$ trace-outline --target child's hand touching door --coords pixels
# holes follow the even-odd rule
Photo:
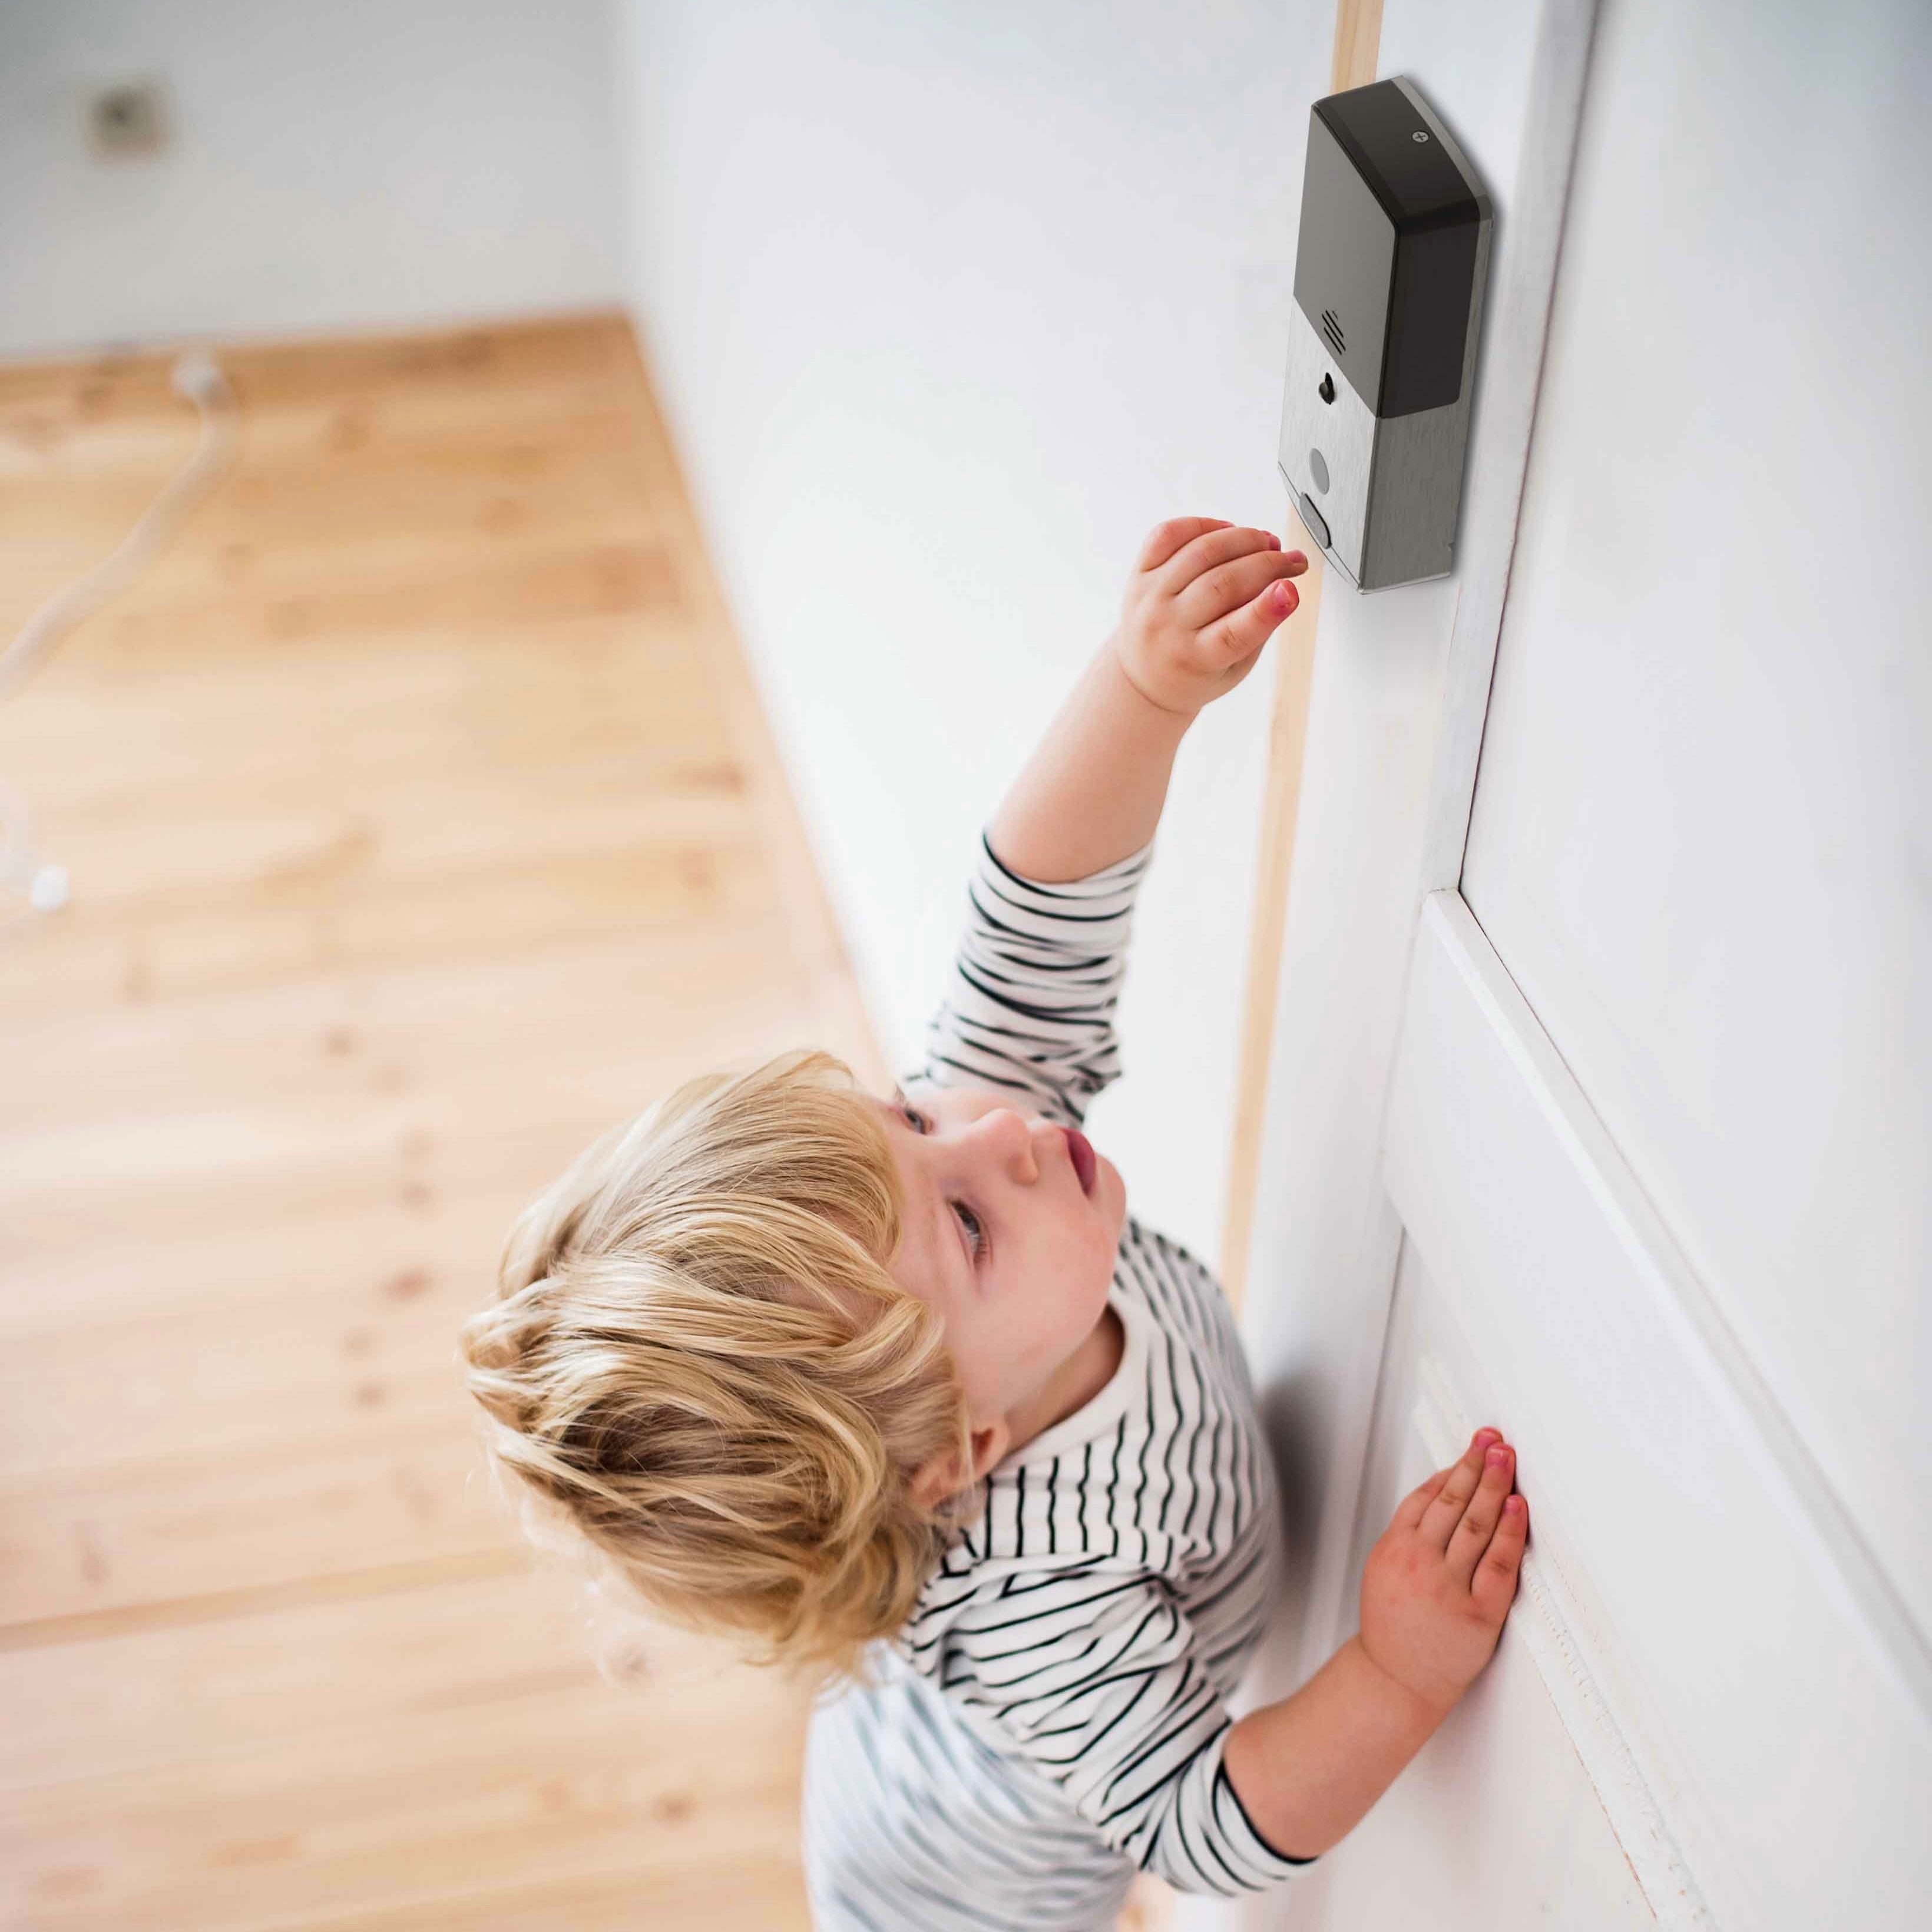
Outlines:
[[[1349,1831],[1435,1730],[1492,1656],[1515,1592],[1528,1531],[1527,1504],[1513,1492],[1515,1456],[1496,1430],[1480,1430],[1458,1463],[1435,1474],[1405,1500],[1364,1565],[1359,1631],[1293,1696],[1250,1713],[1232,1726],[1226,1748],[1226,1767],[1246,1812],[1264,1838],[1287,1857],[1316,1856]]]
[[[1366,1560],[1361,1588],[1360,1642],[1373,1663],[1439,1712],[1450,1708],[1490,1660],[1514,1594],[1528,1529],[1527,1505],[1513,1490],[1515,1454],[1496,1430],[1480,1430],[1459,1462],[1432,1475],[1405,1500]]]

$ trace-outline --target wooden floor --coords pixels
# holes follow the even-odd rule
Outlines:
[[[71,870],[72,906],[0,934],[0,1920],[39,1928],[569,1930],[802,1926],[795,1834],[800,1696],[687,1642],[667,1643],[643,1683],[606,1684],[588,1662],[567,1582],[530,1564],[482,1484],[454,1331],[482,1299],[514,1210],[593,1133],[695,1070],[811,1040],[880,1076],[627,329],[602,317],[435,337],[256,349],[224,356],[245,412],[242,460],[163,560],[0,710],[0,776],[34,802],[45,849]],[[195,421],[155,359],[0,372],[0,636],[117,540],[194,445]]]

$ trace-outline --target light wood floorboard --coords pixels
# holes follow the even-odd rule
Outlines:
[[[599,316],[430,336],[259,346],[223,355],[244,409],[242,460],[163,560],[0,710],[0,776],[34,801],[44,848],[72,870],[74,903],[0,942],[0,1923],[70,1931],[290,1932],[803,1927],[795,1822],[802,1692],[667,1636],[630,1682],[605,1682],[590,1662],[568,1580],[532,1564],[481,1479],[454,1328],[484,1298],[512,1215],[590,1136],[692,1072],[808,1040],[832,1046],[874,1084],[883,1073],[627,326]],[[194,447],[194,412],[170,392],[162,357],[0,369],[0,634],[112,546]]]

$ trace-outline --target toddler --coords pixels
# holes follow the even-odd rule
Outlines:
[[[1132,1218],[1122,1176],[1078,1130],[1086,1105],[1119,1071],[1113,1022],[1132,915],[1178,746],[1197,712],[1241,682],[1287,614],[1306,559],[1264,531],[1191,518],[1161,525],[1142,550],[1120,620],[980,840],[962,944],[920,1070],[887,1100],[860,1092],[841,1062],[808,1051],[690,1083],[584,1154],[517,1224],[495,1304],[466,1325],[465,1351],[496,1460],[548,1514],[572,1523],[614,1574],[662,1612],[752,1639],[763,1655],[825,1668],[806,1764],[805,1864],[815,1922],[826,1932],[1109,1928],[1139,1868],[1188,1891],[1234,1894],[1284,1880],[1346,1834],[1428,1737],[1490,1657],[1514,1594],[1528,1525],[1509,1448],[1492,1429],[1403,1502],[1366,1565],[1358,1632],[1294,1696],[1234,1720],[1228,1704],[1270,1610],[1280,1541],[1274,1479],[1232,1312],[1212,1274],[1184,1249]]]

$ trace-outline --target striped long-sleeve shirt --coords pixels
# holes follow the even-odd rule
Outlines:
[[[814,1711],[807,1766],[806,1852],[814,1918],[824,1932],[1027,1928],[1032,1932],[1094,1932],[1112,1924],[1135,1869],[1148,1868],[1184,1890],[1235,1894],[1286,1878],[1298,1864],[1266,1844],[1246,1817],[1222,1764],[1232,1694],[1266,1618],[1278,1562],[1275,1486],[1226,1298],[1200,1262],[1128,1215],[1109,1294],[1126,1337],[1118,1370],[1090,1402],[1011,1453],[987,1478],[982,1512],[955,1540],[902,1632],[874,1650],[874,1682],[831,1694]],[[982,837],[968,893],[968,919],[945,997],[928,1028],[926,1064],[903,1083],[997,1088],[1043,1117],[1071,1126],[1120,1068],[1114,1023],[1135,898],[1152,846],[1080,881],[1045,886],[1012,872]]]

